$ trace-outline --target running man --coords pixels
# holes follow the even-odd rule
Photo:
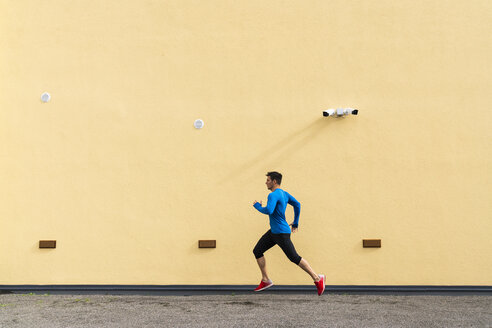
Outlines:
[[[266,269],[266,261],[263,253],[275,245],[277,245],[282,249],[291,262],[295,263],[311,276],[317,288],[318,295],[322,295],[325,288],[325,276],[321,274],[319,275],[314,272],[307,261],[298,255],[290,238],[291,230],[290,226],[292,226],[292,233],[297,232],[300,212],[300,204],[295,198],[285,191],[280,188],[282,176],[279,172],[267,172],[266,186],[271,192],[268,196],[267,207],[262,207],[262,202],[254,201],[253,205],[259,212],[269,215],[270,225],[271,229],[266,232],[260,239],[253,250],[255,256],[262,275],[262,279],[260,284],[255,290],[256,292],[261,291],[273,286],[273,282],[269,278]],[[288,224],[285,217],[285,211],[288,203],[294,207],[294,220],[292,224]]]

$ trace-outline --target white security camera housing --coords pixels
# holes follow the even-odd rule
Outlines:
[[[358,110],[356,109],[350,108],[346,108],[344,111],[344,115],[349,115],[349,114],[353,115],[357,115],[358,114]]]
[[[343,116],[344,114],[344,109],[342,108],[337,108],[337,116]]]
[[[329,110],[324,110],[323,112],[323,116],[327,117],[328,116],[334,116],[335,112],[335,110],[333,109],[327,109]]]

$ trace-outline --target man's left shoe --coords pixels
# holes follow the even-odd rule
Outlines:
[[[264,290],[273,286],[273,283],[270,279],[268,282],[265,282],[261,281],[259,285],[254,291],[257,292]]]
[[[314,282],[315,286],[316,284],[318,295],[320,296],[322,295],[325,289],[325,275],[320,274],[319,276],[320,280],[318,282]]]

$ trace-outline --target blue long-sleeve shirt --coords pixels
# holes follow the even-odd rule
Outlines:
[[[285,215],[285,211],[288,203],[294,207],[294,218],[293,227],[298,227],[298,223],[300,214],[300,204],[295,198],[285,191],[279,188],[274,191],[268,195],[268,201],[266,207],[262,207],[258,202],[253,205],[261,213],[269,215],[271,231],[275,234],[284,233],[291,233],[290,227],[286,220]]]

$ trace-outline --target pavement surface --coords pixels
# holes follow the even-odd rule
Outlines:
[[[311,294],[277,295],[273,294],[227,295],[157,296],[121,295],[54,295],[29,293],[31,294],[10,294],[0,295],[0,327],[38,328],[79,327],[492,327],[492,295],[481,296],[387,295],[336,295],[326,293],[320,297]]]

